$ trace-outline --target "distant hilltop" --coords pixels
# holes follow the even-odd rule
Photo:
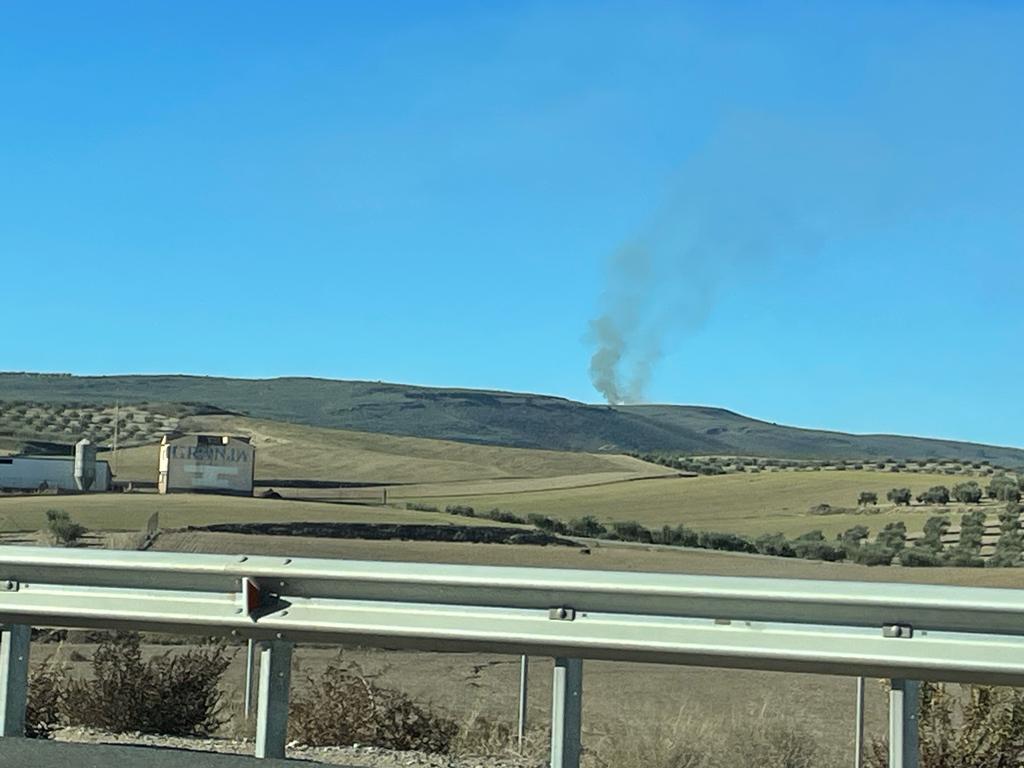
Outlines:
[[[727,455],[814,459],[944,459],[987,462],[1011,468],[1024,467],[1024,449],[954,441],[892,435],[859,435],[782,426],[718,408],[671,405],[593,405],[545,395],[453,388],[434,388],[376,382],[287,377],[261,380],[176,375],[78,376],[66,374],[0,373],[0,438],[5,434],[5,418],[18,404],[99,405],[150,403],[179,404],[196,411],[228,413],[307,425],[515,447],[598,452],[645,452],[686,455]]]

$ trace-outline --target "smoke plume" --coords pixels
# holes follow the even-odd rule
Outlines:
[[[805,220],[805,201],[821,199],[818,175],[807,170],[825,162],[823,157],[807,157],[796,168],[779,148],[801,140],[801,150],[814,155],[814,149],[830,149],[794,135],[787,127],[784,139],[771,125],[761,125],[754,141],[748,135],[725,134],[685,169],[684,180],[661,209],[635,237],[612,253],[608,261],[606,280],[597,315],[590,320],[587,338],[594,345],[589,367],[592,383],[610,404],[641,403],[653,373],[664,353],[686,336],[700,329],[710,316],[722,289],[737,281],[756,279],[787,254],[804,254],[817,242]]]

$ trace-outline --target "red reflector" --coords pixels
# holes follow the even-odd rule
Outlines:
[[[261,606],[261,591],[257,582],[249,577],[242,577],[242,600],[245,611],[247,615],[251,615]]]

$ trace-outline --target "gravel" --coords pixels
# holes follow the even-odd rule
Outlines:
[[[452,756],[415,752],[395,751],[369,746],[356,745],[347,747],[309,747],[293,742],[287,745],[287,757],[297,759],[353,768],[540,768],[546,764],[543,760],[528,759],[514,755],[492,756]],[[246,739],[195,738],[161,736],[137,733],[115,734],[84,728],[62,728],[53,733],[53,740],[66,742],[142,746],[235,754],[253,754],[253,741]]]

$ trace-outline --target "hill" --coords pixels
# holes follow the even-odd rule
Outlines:
[[[242,435],[250,437],[258,452],[256,481],[275,484],[278,480],[349,481],[361,484],[459,483],[474,481],[488,483],[504,480],[574,478],[574,484],[595,476],[605,482],[676,474],[670,470],[626,456],[501,447],[316,427],[237,416],[199,415],[179,419],[176,427],[187,432]],[[117,451],[117,475],[120,480],[153,481],[156,475],[158,451],[155,441]],[[100,457],[113,461],[113,457],[106,451]],[[551,488],[551,481],[541,485]]]
[[[107,405],[116,402],[196,405],[262,419],[333,428],[503,446],[557,450],[615,452],[646,451],[684,454],[753,455],[783,458],[944,458],[975,461],[986,460],[1009,467],[1024,466],[1024,449],[889,435],[858,435],[787,427],[742,416],[724,409],[669,405],[617,406],[591,405],[551,396],[479,390],[433,388],[372,382],[295,378],[257,380],[186,376],[133,376],[83,377],[60,374],[4,373],[0,375],[0,402]]]

